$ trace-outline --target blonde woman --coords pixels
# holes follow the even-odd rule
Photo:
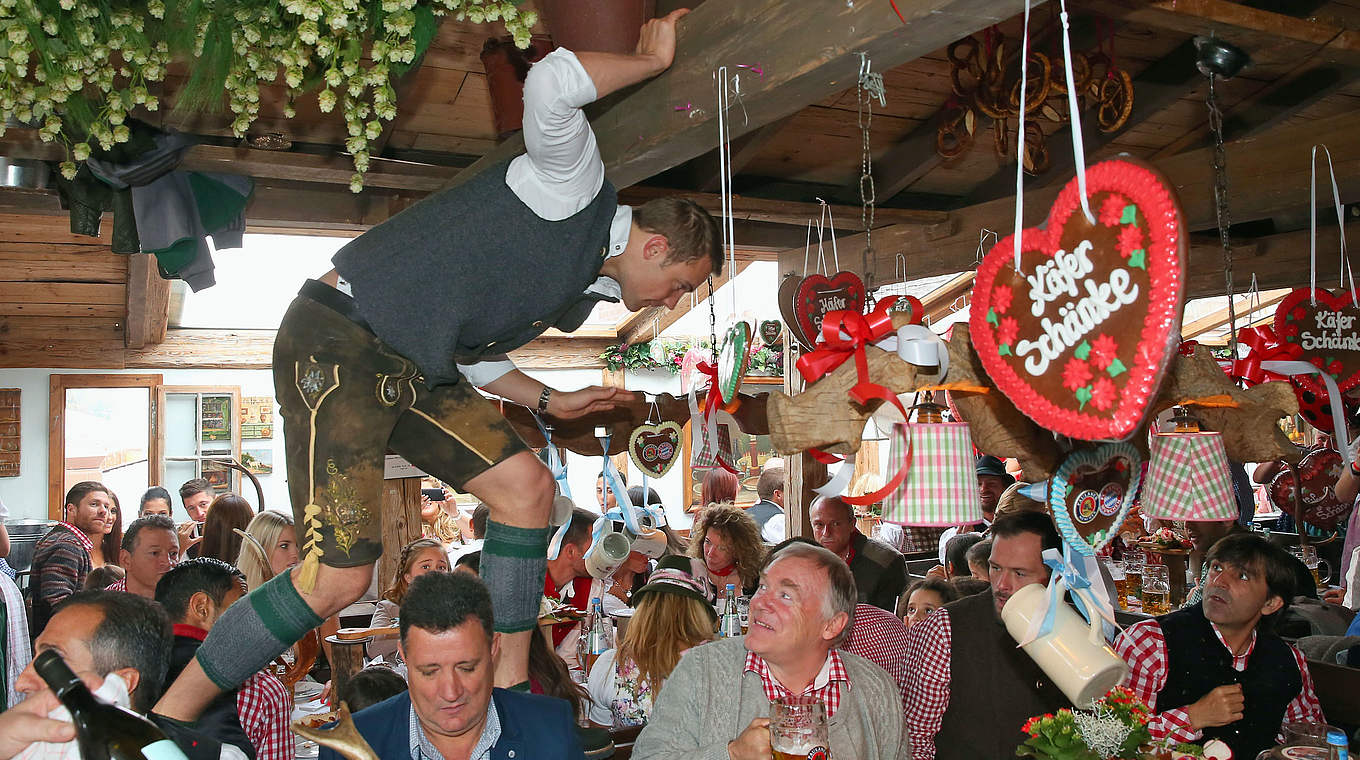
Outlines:
[[[715,610],[706,600],[702,587],[689,573],[690,561],[682,556],[663,557],[648,583],[634,594],[635,611],[618,648],[601,654],[587,678],[591,700],[590,719],[598,725],[613,729],[640,726],[646,724],[659,690],[685,651],[713,638],[717,620]]]
[[[299,563],[299,550],[292,516],[279,512],[266,510],[259,513],[251,520],[243,534],[243,539],[236,566],[245,575],[249,588],[255,589],[271,578]]]
[[[729,502],[721,502],[710,505],[696,516],[691,530],[689,549],[690,556],[700,560],[695,570],[696,579],[712,585],[711,599],[725,593],[725,585],[731,583],[745,596],[753,595],[758,582],[759,572],[765,560],[766,550],[762,542],[757,524],[744,510]]]
[[[401,604],[412,582],[415,578],[430,572],[449,572],[448,556],[441,542],[437,538],[425,537],[410,542],[401,549],[396,573],[390,586],[386,589],[377,603],[371,622],[371,627],[387,627],[397,624]],[[376,639],[367,646],[369,657],[382,656],[391,663],[398,655],[398,640],[394,638]]]

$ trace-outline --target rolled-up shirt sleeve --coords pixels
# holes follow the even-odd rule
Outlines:
[[[476,361],[456,361],[457,368],[464,378],[477,387],[484,387],[488,384],[493,382],[516,368],[515,364],[505,354],[500,355],[488,356]]]
[[[553,221],[568,218],[589,204],[603,185],[604,171],[596,139],[581,108],[596,99],[596,87],[574,53],[565,49],[557,49],[532,66],[524,85],[523,135],[527,152],[512,161],[507,172],[506,183],[539,217]]]

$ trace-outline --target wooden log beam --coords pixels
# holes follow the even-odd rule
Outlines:
[[[778,0],[756,0],[738,3],[703,3],[678,23],[675,62],[669,70],[638,87],[591,120],[609,178],[617,188],[628,187],[712,149],[716,127],[712,76],[719,66],[759,63],[764,73],[759,77],[743,77],[742,118],[729,119],[734,139],[845,89],[857,80],[860,50],[868,54],[878,70],[887,70],[941,48],[959,38],[1022,12],[1021,0],[921,0],[899,4],[905,25],[888,3],[789,3]],[[456,183],[523,150],[522,137],[508,140],[467,169]]]
[[[691,310],[691,297],[682,297],[674,309],[668,309],[663,306],[648,307],[634,313],[618,326],[617,333],[619,342],[630,344],[654,339]],[[725,267],[722,274],[713,279],[714,292],[732,279],[732,274],[729,268]],[[738,260],[737,267],[738,275],[746,269],[750,262]],[[694,305],[702,307],[707,297],[700,299],[697,295],[693,300]]]
[[[1181,331],[1182,339],[1195,339],[1207,332],[1217,329],[1229,323],[1230,313],[1228,306],[1223,307],[1183,325]],[[1234,298],[1235,314],[1240,318],[1270,307],[1282,300],[1290,293],[1291,289],[1277,289],[1260,294],[1259,301],[1255,298]]]
[[[766,124],[733,141],[730,158],[730,174],[735,177],[765,148],[793,118],[786,117]],[[718,192],[721,186],[719,150],[715,149],[691,161],[688,165],[691,169],[691,186],[702,192]]]
[[[1360,64],[1360,31],[1346,29],[1311,18],[1301,18],[1251,7],[1245,4],[1222,0],[1094,0],[1084,7],[1089,10],[1121,18],[1125,21],[1173,31],[1182,34],[1219,37],[1246,51],[1257,65],[1271,65],[1296,61],[1317,50],[1321,60],[1355,66]]]
[[[162,342],[166,338],[169,306],[169,281],[160,276],[154,258],[149,255],[135,254],[129,258],[126,297],[126,329],[124,333],[125,346],[130,349],[139,349]]]
[[[1344,114],[1329,119],[1280,126],[1261,135],[1228,143],[1226,147],[1230,178],[1229,199],[1234,223],[1263,219],[1292,208],[1307,207],[1310,150],[1313,143],[1326,143],[1332,151],[1343,203],[1360,200],[1360,132],[1354,129],[1354,115]],[[938,231],[929,227],[897,225],[875,231],[873,240],[877,256],[876,271],[891,271],[896,254],[903,254],[914,277],[925,277],[972,269],[977,243],[977,229],[1010,229],[1014,220],[1014,199],[1004,198],[952,211],[950,223]],[[1189,231],[1215,228],[1211,150],[1205,147],[1159,161],[1155,165],[1177,189]],[[1042,222],[1058,192],[1058,187],[1032,189],[1025,194],[1025,225],[1035,226]],[[799,245],[780,254],[780,275],[801,268],[803,248]],[[1200,273],[1222,280],[1222,264],[1205,263],[1202,273],[1192,256],[1191,280]],[[852,250],[864,246],[863,234],[840,239],[840,246]],[[856,256],[842,261],[844,268],[858,272],[860,262]],[[1288,273],[1295,281],[1306,274],[1306,268]],[[1262,287],[1280,287],[1263,283]]]
[[[954,310],[953,306],[960,298],[968,296],[971,292],[975,274],[972,270],[962,273],[939,287],[921,299],[925,323],[932,323]]]

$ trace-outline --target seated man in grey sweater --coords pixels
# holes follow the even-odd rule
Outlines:
[[[850,632],[856,601],[855,583],[846,563],[822,547],[796,543],[777,552],[762,572],[759,590],[751,600],[749,635],[704,644],[686,653],[658,693],[651,719],[635,742],[634,760],[742,760],[772,757],[769,727],[771,700],[783,696],[818,696],[827,706],[831,755],[862,760],[904,760],[912,756],[896,686],[882,669],[866,660],[835,648]]]

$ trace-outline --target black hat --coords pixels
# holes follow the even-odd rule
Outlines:
[[[1007,472],[1003,461],[995,456],[987,455],[981,455],[976,462],[976,476],[991,476],[1001,478],[1008,485],[1013,484],[1016,480],[1011,474]]]
[[[716,623],[717,617],[716,611],[709,602],[702,586],[693,576],[693,563],[691,558],[677,555],[668,555],[660,559],[655,570],[649,575],[647,583],[632,595],[631,602],[635,607],[645,595],[652,593],[667,593],[681,595],[702,602],[704,607]]]

